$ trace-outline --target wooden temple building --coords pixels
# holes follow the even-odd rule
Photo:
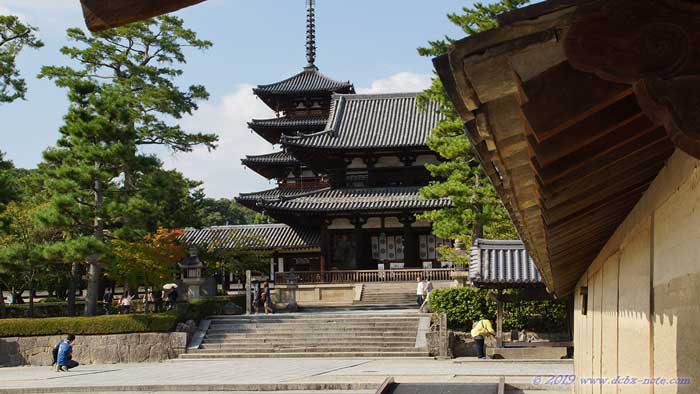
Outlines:
[[[501,15],[498,28],[455,41],[448,53],[435,59],[436,68],[454,104],[466,124],[466,130],[485,169],[506,206],[548,289],[559,297],[573,297],[575,393],[696,393],[700,376],[700,342],[696,334],[700,324],[700,95],[700,6],[693,0],[548,0]],[[637,382],[613,380],[619,376],[636,378]]]
[[[438,246],[449,243],[432,236],[430,223],[416,220],[416,214],[429,210],[451,206],[450,199],[422,199],[418,190],[430,182],[430,175],[424,165],[440,160],[425,142],[441,117],[434,102],[419,108],[416,93],[394,94],[356,94],[352,82],[333,79],[321,73],[315,63],[316,55],[314,2],[308,1],[306,65],[301,72],[279,82],[257,86],[253,92],[277,114],[272,119],[253,119],[248,126],[262,138],[279,148],[271,153],[243,158],[242,163],[265,178],[276,181],[277,185],[274,189],[238,195],[237,201],[248,208],[261,212],[299,233],[316,232],[319,244],[310,246],[302,254],[284,253],[275,260],[274,271],[319,272],[353,270],[403,269],[431,267],[440,268]],[[193,239],[207,236],[192,234]],[[317,251],[309,254],[314,247]]]

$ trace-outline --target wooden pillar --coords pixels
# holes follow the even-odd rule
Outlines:
[[[325,219],[321,225],[321,246],[320,244],[321,251],[321,257],[320,259],[321,271],[325,271],[327,268],[327,266],[330,262],[332,265],[331,250],[331,241],[330,234],[328,228],[328,223]]]
[[[366,223],[366,218],[356,217],[352,219],[352,223],[355,227],[354,234],[356,269],[366,269],[369,261],[368,251],[366,235],[363,230],[362,226]]]
[[[246,314],[249,315],[252,313],[252,298],[251,289],[252,275],[250,270],[247,270],[246,273],[245,291],[246,293]]]
[[[414,217],[407,215],[400,219],[403,225],[404,253],[404,263],[406,268],[413,267],[419,267],[418,244],[418,239],[417,234],[412,225],[414,222]]]
[[[502,349],[503,345],[503,312],[502,289],[499,289],[497,299],[496,301],[497,305],[497,319],[496,324],[497,326],[496,331],[497,347]]]

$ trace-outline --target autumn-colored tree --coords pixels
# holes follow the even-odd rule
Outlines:
[[[148,287],[159,287],[165,283],[171,281],[177,270],[177,263],[183,260],[187,255],[186,247],[178,241],[183,234],[183,230],[171,230],[160,227],[154,234],[146,235],[143,239],[138,241],[112,240],[113,262],[105,267],[106,274],[114,280],[127,286],[136,285],[144,285]]]

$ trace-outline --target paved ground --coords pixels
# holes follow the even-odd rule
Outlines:
[[[572,363],[568,362],[517,362],[497,360],[485,361],[466,359],[441,361],[421,359],[382,359],[376,360],[344,359],[242,359],[238,360],[204,361],[184,361],[147,364],[98,365],[82,366],[69,373],[57,373],[45,367],[0,368],[0,393],[19,392],[31,388],[46,392],[97,392],[120,391],[113,388],[128,386],[135,392],[162,391],[182,391],[190,387],[206,388],[212,392],[236,389],[254,391],[262,389],[291,390],[304,390],[316,385],[327,390],[370,390],[378,385],[388,376],[393,376],[399,382],[496,382],[499,376],[507,376],[507,383],[530,384],[534,376],[568,374],[573,373]]]

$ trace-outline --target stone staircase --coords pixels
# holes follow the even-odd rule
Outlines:
[[[415,291],[417,284],[410,282],[401,282],[399,283],[367,283],[363,285],[363,290],[361,300],[353,302],[355,305],[385,307],[388,305],[395,307],[400,307],[404,308],[413,307],[417,308]]]
[[[311,357],[365,358],[370,357],[425,357],[429,356],[424,338],[429,322],[429,316],[411,312],[397,313],[330,313],[262,315],[250,316],[214,316],[199,348],[189,350],[187,354],[180,355],[180,359],[257,358],[286,357],[290,358]]]

